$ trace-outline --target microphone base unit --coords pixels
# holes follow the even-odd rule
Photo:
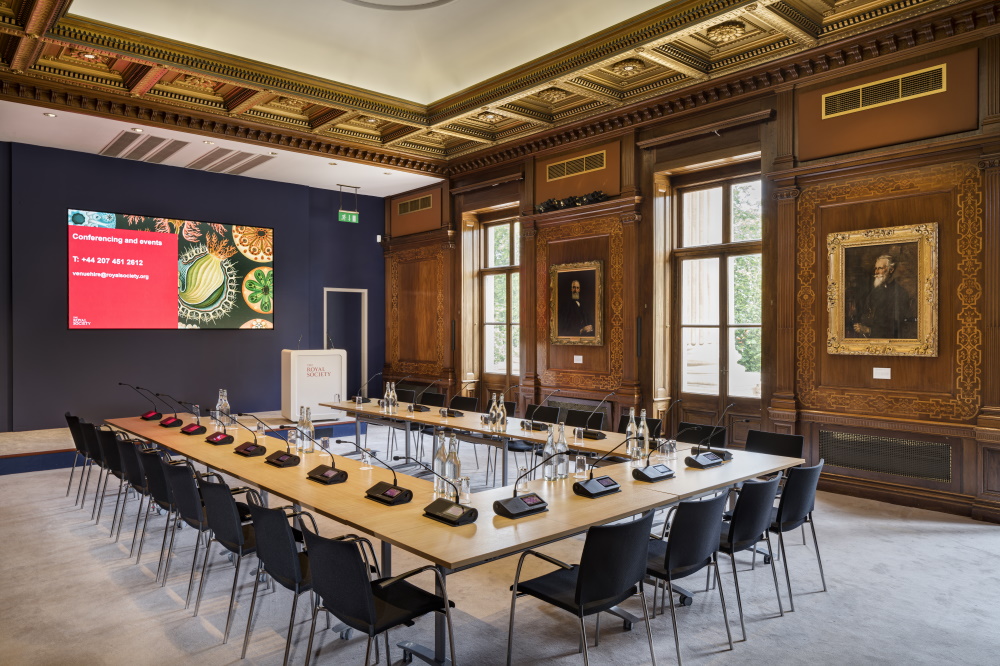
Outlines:
[[[412,491],[384,481],[380,481],[366,491],[366,498],[386,505],[393,506],[407,503],[412,500]]]
[[[549,428],[549,424],[540,422],[528,421],[521,421],[521,429],[535,431],[535,430],[542,431],[547,431]]]
[[[408,409],[408,411],[413,412],[425,412],[430,411],[430,408],[424,405],[411,404]]]
[[[594,430],[584,429],[583,432],[583,438],[588,439],[599,440],[606,439],[607,435],[603,432],[598,430]]]
[[[510,519],[517,519],[536,514],[548,511],[547,504],[545,500],[535,493],[529,493],[522,495],[495,501],[493,505],[494,514]]]
[[[460,526],[475,523],[478,517],[478,510],[473,507],[468,507],[444,498],[438,498],[424,508],[424,516],[451,526]]]
[[[308,479],[322,484],[329,485],[345,482],[348,478],[348,474],[346,470],[338,469],[329,465],[320,465],[308,472]]]
[[[612,494],[620,491],[620,485],[609,476],[598,477],[576,482],[573,485],[573,491],[576,495],[589,498],[597,498]]]
[[[673,478],[675,477],[675,472],[667,466],[662,464],[648,465],[644,468],[636,468],[632,470],[632,475],[635,480],[651,483]]]
[[[265,458],[265,462],[273,466],[281,468],[293,467],[299,464],[301,459],[296,455],[286,452],[278,451],[271,454]]]
[[[367,403],[371,402],[371,398],[369,398],[361,396],[353,396],[349,399],[356,403],[358,402],[363,403]]]
[[[233,451],[236,454],[246,457],[255,457],[260,456],[266,453],[266,448],[262,445],[257,444],[253,442],[248,441],[236,447]]]
[[[697,469],[705,469],[721,465],[726,460],[712,451],[706,451],[695,455],[686,457],[685,462],[689,467]]]
[[[451,409],[447,409],[447,416],[450,418],[459,418],[464,417],[464,412],[457,410]]]
[[[206,427],[197,423],[191,423],[181,428],[180,432],[186,435],[196,435],[203,434],[207,431]]]
[[[183,425],[183,421],[175,416],[171,416],[165,418],[160,421],[159,426],[167,428],[179,427]]]
[[[230,444],[234,442],[234,437],[224,432],[215,432],[207,437],[206,438],[205,442],[215,445],[219,445]]]
[[[162,419],[162,413],[154,410],[150,410],[140,415],[140,419],[147,421],[158,420]]]

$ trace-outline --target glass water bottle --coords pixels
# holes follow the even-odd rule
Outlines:
[[[556,457],[554,458],[556,471],[556,479],[563,479],[568,477],[568,470],[569,462],[568,447],[565,432],[565,424],[560,422],[559,427],[558,436],[555,445]]]
[[[555,443],[553,436],[553,430],[549,428],[545,445],[543,449],[542,455],[544,462],[542,467],[543,477],[546,481],[553,481],[556,477],[556,470],[555,457],[549,458],[556,453]]]

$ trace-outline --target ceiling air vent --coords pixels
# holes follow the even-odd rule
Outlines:
[[[547,181],[552,181],[578,175],[585,173],[604,169],[606,165],[606,151],[601,151],[587,155],[547,165]]]
[[[821,118],[825,119],[946,91],[946,63],[937,66],[827,94],[822,97],[823,110]]]
[[[141,135],[136,133],[126,131],[122,131],[119,135],[115,137],[112,141],[101,150],[99,154],[105,156],[120,157],[124,151],[134,143],[140,139]]]
[[[432,197],[429,195],[418,198],[401,202],[397,205],[398,215],[403,215],[431,208],[432,204]]]

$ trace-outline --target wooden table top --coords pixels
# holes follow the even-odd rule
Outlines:
[[[386,506],[365,498],[365,490],[379,481],[392,481],[392,472],[375,464],[363,472],[358,460],[335,455],[336,466],[349,472],[348,482],[327,486],[308,480],[307,471],[320,464],[329,464],[331,458],[325,453],[305,454],[297,467],[279,468],[266,464],[263,458],[248,458],[233,454],[232,449],[247,438],[236,433],[236,444],[216,446],[204,442],[205,435],[187,436],[175,430],[134,417],[108,420],[109,424],[288,500],[303,506],[363,533],[401,548],[451,570],[478,564],[585,531],[591,526],[614,521],[766,473],[803,463],[803,460],[738,452],[730,463],[708,470],[683,469],[683,452],[674,465],[678,478],[649,485],[632,479],[630,462],[598,469],[597,475],[609,475],[621,484],[621,492],[593,500],[572,493],[573,477],[556,481],[528,481],[528,490],[537,492],[550,504],[547,512],[515,520],[493,514],[493,501],[513,495],[512,485],[472,494],[471,504],[480,512],[476,523],[455,528],[424,517],[422,509],[434,499],[432,482],[398,473],[400,485],[413,491],[414,499],[406,505]],[[285,443],[281,440],[267,437],[263,443],[272,453]]]

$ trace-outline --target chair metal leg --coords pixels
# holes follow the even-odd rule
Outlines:
[[[511,666],[512,648],[514,629],[514,620],[516,603],[517,597],[516,586],[512,593],[511,610],[509,624],[507,650],[507,657],[506,662],[507,666]]]
[[[133,532],[133,536],[129,554],[129,558],[131,558],[136,544],[136,539],[138,535],[139,523],[143,516],[143,506],[147,498],[143,495],[139,495],[139,505],[135,525]],[[148,507],[147,505],[145,515],[148,519]]]
[[[159,580],[161,570],[163,570],[163,586],[166,580],[169,567],[170,555],[172,551],[175,533],[179,516],[174,518],[171,530],[171,519],[174,515],[171,509],[167,514],[167,517],[164,529],[163,541],[161,545],[160,557],[157,570],[157,576],[155,580]],[[168,531],[170,536],[169,543],[169,550],[167,544]],[[163,559],[166,554],[166,560]]]
[[[227,616],[226,626],[223,643],[227,644],[233,617],[238,590],[238,584],[240,568],[243,558],[237,556],[233,583]]]
[[[74,459],[73,466],[72,466],[66,493],[66,498],[69,495],[72,483],[73,478],[75,471],[80,455],[79,450],[75,454]]]
[[[102,486],[106,487],[106,471],[104,467],[100,467],[97,483],[95,490],[94,502],[92,506],[92,512],[90,518],[93,521],[97,515],[99,520],[98,508],[99,504],[99,499],[103,503]]]
[[[114,535],[115,529],[118,518],[121,501],[122,492],[125,487],[124,479],[120,479],[119,487],[116,499],[115,510],[113,515],[113,519],[109,536],[111,539]],[[127,502],[127,491],[125,495]]]
[[[595,647],[599,647],[600,635],[600,626],[601,614],[597,612],[596,616],[595,639]]]
[[[253,613],[255,608],[255,604],[258,592],[260,580],[260,576],[262,569],[262,563],[259,563],[255,578],[255,582],[249,612],[242,651],[241,654],[241,659],[245,659],[248,645],[252,631]]]
[[[190,605],[190,599],[193,588],[193,583],[199,549],[204,533],[199,530],[196,534],[196,541],[194,553],[192,557],[192,561],[188,587],[186,596],[185,609],[188,609]],[[207,563],[208,549],[206,546],[205,559]]]
[[[804,528],[805,526],[804,522],[801,526],[801,531],[802,545],[805,546],[806,544],[806,536]]]
[[[676,610],[673,595],[672,583],[668,577],[666,582],[667,586],[667,594],[670,604],[671,618],[675,642],[675,647],[677,656],[678,666],[681,666],[682,662],[679,641],[679,637],[676,618]]]
[[[810,525],[814,542],[815,551],[823,585],[823,591],[827,592],[827,587],[820,554],[812,513],[810,512],[808,521]]]
[[[723,612],[724,619],[730,650],[734,648],[729,625],[727,610],[724,597],[721,578],[718,565],[717,555],[714,555],[714,561],[715,576],[718,586],[719,594]]]
[[[297,591],[293,593],[293,600],[289,622],[288,631],[283,661],[283,666],[287,666],[294,626],[296,608],[299,595]]]
[[[385,642],[386,660],[387,666],[392,666],[392,660],[390,654],[390,647],[389,632],[387,629],[383,634]]]
[[[734,583],[738,605],[739,616],[742,634],[742,640],[746,641],[747,639],[741,600],[741,596],[735,559],[735,553],[728,553],[731,560],[734,577]]]
[[[215,542],[214,533],[212,533],[207,543],[205,556],[203,563],[202,571],[198,588],[198,592],[196,596],[196,604],[193,617],[197,617],[199,612],[206,579],[208,571],[208,564],[211,552],[211,543]],[[239,560],[237,558],[237,569],[238,571]]]
[[[85,505],[86,494],[89,487],[89,481],[94,464],[92,460],[88,460],[86,478],[82,486],[82,496],[79,488],[78,493],[79,508],[83,508]],[[83,479],[83,474],[80,478]]]
[[[369,665],[371,649],[372,647],[373,637],[369,635],[367,640],[366,651],[365,657],[364,666],[368,666]]]
[[[107,486],[112,475],[109,470],[105,475],[104,482],[99,503],[97,506],[97,512],[95,525],[99,524],[106,498]]]
[[[584,666],[589,666],[589,651],[584,618],[581,614],[578,620],[580,620],[581,640],[583,648],[584,662]]]
[[[643,584],[640,580],[639,588],[640,598],[643,610],[643,615],[645,623],[651,658],[651,665],[656,666],[656,662],[652,639],[650,623],[650,619],[647,607]],[[654,603],[654,610],[655,608],[655,601]]]
[[[794,604],[790,581],[787,558],[787,552],[786,554],[783,538],[783,533],[779,531],[779,550],[782,556],[783,563],[789,596],[790,612],[794,612]]]
[[[139,545],[136,563],[138,566],[141,561],[141,556],[149,517],[153,504],[151,497],[147,505],[143,521],[142,532],[139,541]],[[138,518],[136,526],[138,528]],[[133,539],[133,547],[134,545],[134,537]]]
[[[118,522],[118,525],[114,535],[114,542],[117,543],[120,539],[120,535],[126,514],[129,491],[128,487],[126,487],[125,495],[121,511]],[[141,496],[136,495],[140,498],[140,509],[141,507]]]
[[[312,652],[313,643],[316,627],[317,617],[319,609],[319,605],[318,601],[314,596],[314,601],[309,636],[307,645],[307,649],[305,661],[305,666],[309,666]],[[330,614],[324,613],[328,616]]]
[[[765,537],[768,548],[768,550],[774,585],[779,607],[779,613],[782,618],[784,613],[780,595],[779,585],[776,573],[775,560],[772,546],[768,531],[765,532]],[[756,548],[754,551],[756,556]]]

